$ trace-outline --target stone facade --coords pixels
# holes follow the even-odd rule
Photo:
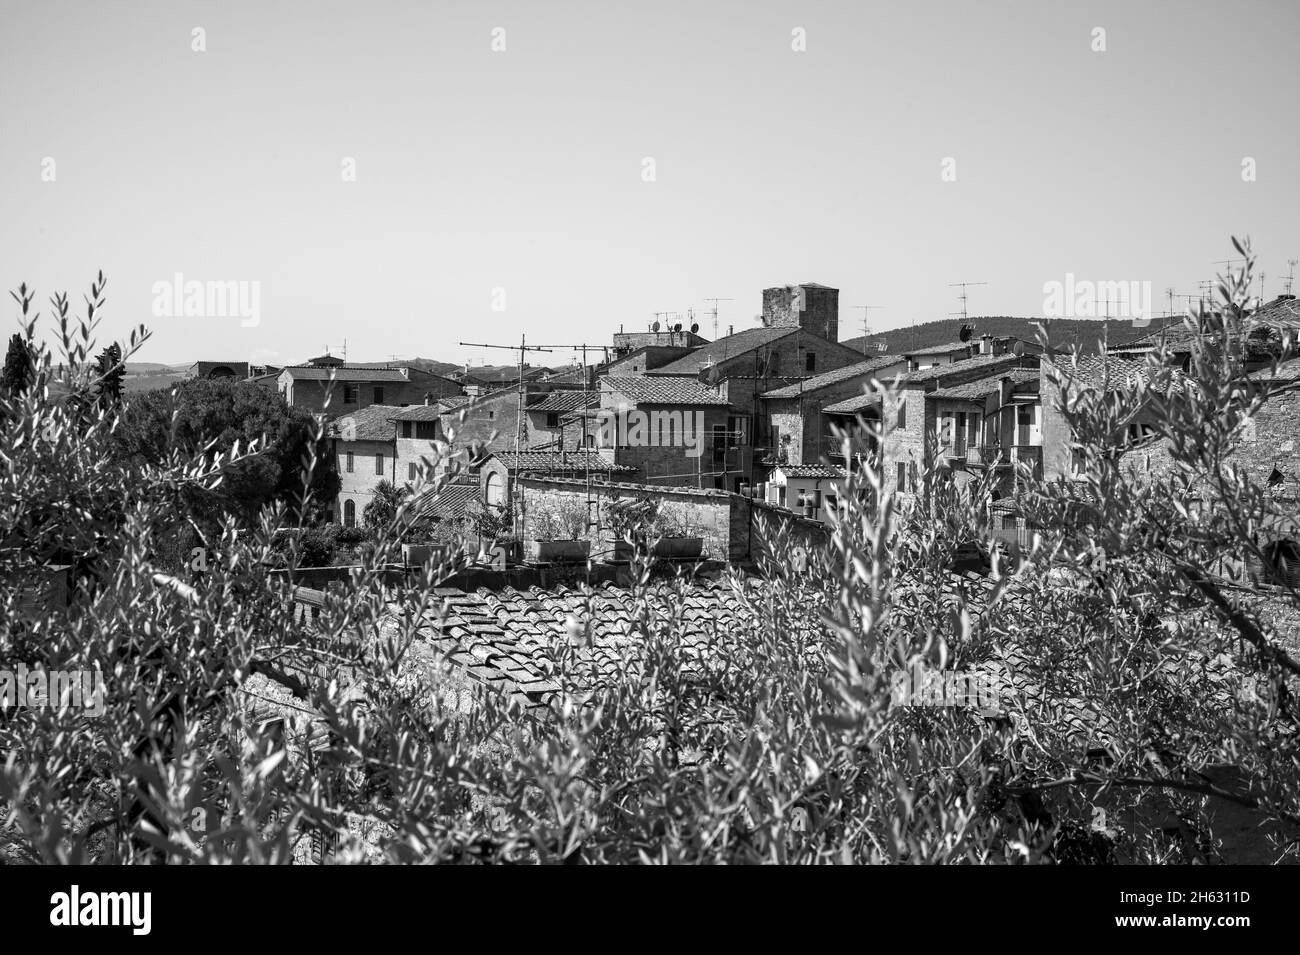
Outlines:
[[[375,404],[403,406],[422,404],[428,399],[461,394],[461,386],[450,379],[427,373],[412,367],[379,369],[339,366],[333,369],[336,375],[327,413],[331,417],[347,414]],[[277,380],[277,387],[288,405],[315,413],[326,413],[326,403],[329,368],[313,366],[283,368]]]
[[[762,310],[763,324],[768,327],[799,327],[830,342],[838,342],[838,290],[813,283],[794,286],[777,287],[765,289],[762,294]]]
[[[338,511],[335,516],[339,522],[349,526],[360,523],[366,506],[373,499],[375,487],[383,480],[393,481],[393,442],[362,440],[348,442],[336,441],[339,474],[341,485],[338,497]]]
[[[689,536],[700,536],[704,542],[703,559],[722,560],[743,560],[748,554],[748,501],[736,495],[712,489],[681,488],[625,483],[592,483],[596,526],[589,530],[585,539],[592,541],[592,559],[609,558],[613,551],[614,535],[605,518],[609,504],[616,500],[651,496],[691,531]],[[586,505],[587,489],[585,481],[525,476],[519,479],[523,501],[522,537],[527,540],[529,512],[570,505],[576,500]]]
[[[677,346],[655,345],[647,345],[614,360],[604,369],[604,373],[615,376],[638,375],[663,366],[689,353],[691,348]]]

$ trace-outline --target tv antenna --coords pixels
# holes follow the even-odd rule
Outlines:
[[[521,333],[521,340],[519,346],[484,343],[475,343],[459,342],[459,346],[480,348],[503,349],[519,352],[518,367],[518,396],[517,425],[515,439],[515,458],[514,463],[517,470],[519,463],[519,454],[522,448],[524,429],[526,425],[525,408],[525,391],[524,372],[526,351],[549,352],[553,350],[548,347],[527,345],[525,335]],[[517,489],[518,482],[514,482]]]
[[[1285,289],[1285,294],[1292,294],[1292,289],[1294,277],[1294,269],[1297,264],[1300,264],[1300,260],[1294,259],[1287,260],[1288,270]]]
[[[708,297],[704,300],[713,304],[710,313],[712,317],[713,336],[716,341],[718,335],[718,313],[719,315],[718,303],[725,301],[729,302],[735,300],[731,298]]]
[[[1169,316],[1173,317],[1175,313],[1174,310],[1174,298],[1177,290],[1173,287],[1167,287],[1165,290],[1169,304]]]
[[[960,313],[950,313],[953,314],[959,314],[964,324],[967,320],[968,316],[967,304],[968,306],[968,298],[967,287],[986,286],[988,282],[960,282],[958,283],[949,283],[949,287],[961,287],[961,292],[959,296],[962,306]]]
[[[874,308],[882,308],[885,306],[877,305],[857,305],[853,307],[863,311],[863,337],[870,336],[869,325],[869,311]]]

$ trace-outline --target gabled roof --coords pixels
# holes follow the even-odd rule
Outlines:
[[[772,399],[793,398],[827,387],[848,381],[856,377],[870,375],[878,371],[904,362],[904,357],[897,355],[882,355],[807,379],[799,383],[780,387],[764,393],[760,397]]]
[[[489,457],[496,458],[512,472],[564,472],[568,471],[633,472],[637,469],[627,465],[619,465],[601,456],[598,452],[590,450],[577,450],[565,452],[533,450],[525,450],[518,453],[511,451],[494,453]]]
[[[948,400],[963,400],[978,401],[1000,393],[1002,381],[1008,378],[1015,384],[1038,380],[1039,373],[1037,369],[1024,369],[1016,368],[1007,373],[992,376],[950,387],[937,389],[929,393],[929,397]]]
[[[361,368],[341,365],[332,367],[290,366],[283,369],[281,374],[288,374],[293,380],[328,380],[332,375],[336,381],[345,382],[356,381],[386,383],[404,383],[410,380],[401,368]]]
[[[638,405],[645,404],[698,406],[724,406],[729,403],[714,391],[701,383],[696,378],[687,376],[673,377],[627,377],[615,376],[602,379],[611,389]]]
[[[465,515],[471,504],[479,497],[480,489],[478,484],[452,483],[446,485],[437,491],[426,491],[417,498],[414,509],[418,517],[427,518],[454,519]]]
[[[706,344],[688,354],[654,370],[656,374],[694,375],[707,365],[716,364],[750,352],[801,330],[798,326],[778,327],[762,327],[744,330]]]
[[[957,374],[987,366],[991,371],[999,367],[1015,368],[1023,358],[1012,353],[979,355],[970,358],[909,373],[902,381],[908,387],[921,386],[940,381],[948,375]]]
[[[388,416],[391,421],[408,421],[421,422],[438,421],[445,411],[438,403],[428,405],[414,405],[393,409],[393,413]]]
[[[391,419],[394,413],[404,410],[399,407],[380,404],[368,406],[359,410],[350,412],[335,419],[329,426],[329,436],[343,440],[372,441],[391,441],[394,437],[394,429]]]
[[[906,351],[905,354],[910,356],[940,354],[946,354],[963,351],[969,351],[973,343],[957,341],[943,344],[924,347]]]
[[[541,400],[529,405],[526,409],[531,412],[552,412],[567,413],[583,408],[590,408],[599,406],[600,395],[598,391],[589,391],[585,392],[575,389],[554,391],[547,394]]]
[[[877,392],[872,392],[847,399],[825,406],[822,413],[837,414],[856,414],[867,408],[881,404],[881,394]]]

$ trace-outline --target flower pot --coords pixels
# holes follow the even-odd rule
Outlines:
[[[612,553],[612,559],[615,561],[631,561],[635,553],[635,545],[625,540],[617,540],[613,542]]]
[[[421,565],[431,562],[441,562],[448,558],[451,547],[446,544],[402,544],[403,563],[409,566]]]
[[[528,541],[529,559],[539,562],[554,562],[558,563],[585,562],[590,554],[590,540],[564,540],[536,541]]]
[[[654,555],[663,559],[698,560],[702,556],[703,544],[703,537],[663,537],[654,545]]]

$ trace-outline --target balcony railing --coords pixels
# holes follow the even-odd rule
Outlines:
[[[1030,467],[1035,475],[1041,474],[1042,464],[1042,447],[1033,445],[1013,445],[1009,447],[998,445],[970,445],[965,450],[965,462],[969,467],[1010,467],[1022,463]]]

